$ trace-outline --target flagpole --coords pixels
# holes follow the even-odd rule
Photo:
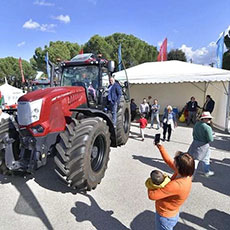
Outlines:
[[[22,83],[26,82],[25,81],[23,70],[22,65],[22,61],[20,56],[19,59],[19,66],[21,74],[22,79]]]

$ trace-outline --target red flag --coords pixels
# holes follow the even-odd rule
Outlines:
[[[19,65],[22,79],[22,83],[24,83],[25,82],[24,75],[22,67],[22,61],[20,56],[19,61]]]
[[[167,61],[167,37],[163,42],[160,48],[159,55],[158,53],[157,61]]]
[[[84,48],[82,48],[79,53],[80,54],[84,54],[83,49]]]

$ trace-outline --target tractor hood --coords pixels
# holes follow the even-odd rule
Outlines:
[[[56,87],[43,89],[34,91],[27,94],[19,98],[18,103],[18,122],[21,127],[25,127],[35,136],[44,136],[52,132],[60,132],[65,130],[66,117],[70,117],[72,113],[70,109],[87,106],[87,99],[86,95],[85,88],[77,86],[76,87],[70,86],[71,87]]]
[[[43,89],[38,90],[31,92],[28,93],[20,97],[18,101],[25,101],[30,102],[35,101],[39,99],[49,99],[53,101],[56,97],[61,98],[59,97],[64,97],[72,93],[80,93],[85,91],[86,90],[82,87],[76,86],[77,87],[69,86],[66,87],[55,87]]]

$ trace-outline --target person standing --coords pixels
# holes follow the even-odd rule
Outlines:
[[[140,134],[142,138],[142,141],[144,141],[144,130],[146,127],[148,123],[147,119],[146,119],[144,114],[142,114],[141,113],[140,118],[137,122],[138,123],[140,123]]]
[[[196,102],[195,97],[192,96],[190,100],[186,105],[188,112],[187,125],[188,127],[191,121],[194,125],[196,121],[197,109],[199,107],[197,101]]]
[[[150,200],[155,200],[156,213],[155,218],[155,230],[172,230],[177,223],[179,218],[179,210],[182,205],[188,197],[191,190],[192,184],[192,176],[194,172],[195,163],[193,157],[189,154],[178,151],[173,159],[169,156],[162,144],[156,144],[159,150],[163,159],[166,163],[174,172],[170,182],[162,188],[156,189],[148,189],[148,196]]]
[[[147,102],[146,98],[143,98],[143,101],[140,105],[139,110],[140,114],[144,114],[146,119],[148,120],[149,110],[149,104]]]
[[[206,96],[206,100],[203,107],[203,111],[207,111],[211,113],[210,114],[213,112],[215,104],[215,101],[210,97],[212,96],[208,95]]]
[[[164,142],[166,138],[166,134],[168,131],[168,136],[167,141],[170,141],[171,133],[177,125],[176,118],[175,114],[172,109],[172,106],[168,105],[164,112],[163,119],[163,140]]]
[[[135,121],[134,120],[136,116],[136,112],[137,106],[134,99],[132,97],[130,105],[131,115],[131,121]]]
[[[109,89],[108,94],[108,100],[110,109],[112,113],[112,120],[115,127],[116,127],[117,117],[117,110],[120,100],[121,94],[122,96],[121,90],[121,86],[115,81],[114,77],[110,77],[109,81],[110,81]]]
[[[154,119],[156,119],[157,123],[157,131],[160,127],[160,122],[159,117],[160,105],[158,103],[157,99],[154,99],[153,103],[151,107],[151,124],[150,128],[153,128]]]
[[[195,161],[195,169],[197,169],[199,161],[203,161],[203,167],[204,173],[206,177],[213,176],[214,172],[210,170],[210,147],[209,143],[213,141],[212,127],[208,124],[210,123],[212,118],[213,118],[210,113],[211,112],[206,111],[202,113],[200,120],[195,125],[193,131],[193,141],[188,150],[188,154],[189,152],[193,157]]]

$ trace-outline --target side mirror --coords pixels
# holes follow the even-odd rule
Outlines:
[[[115,65],[114,61],[109,61],[108,64],[108,68],[109,72],[114,72],[115,66]]]

